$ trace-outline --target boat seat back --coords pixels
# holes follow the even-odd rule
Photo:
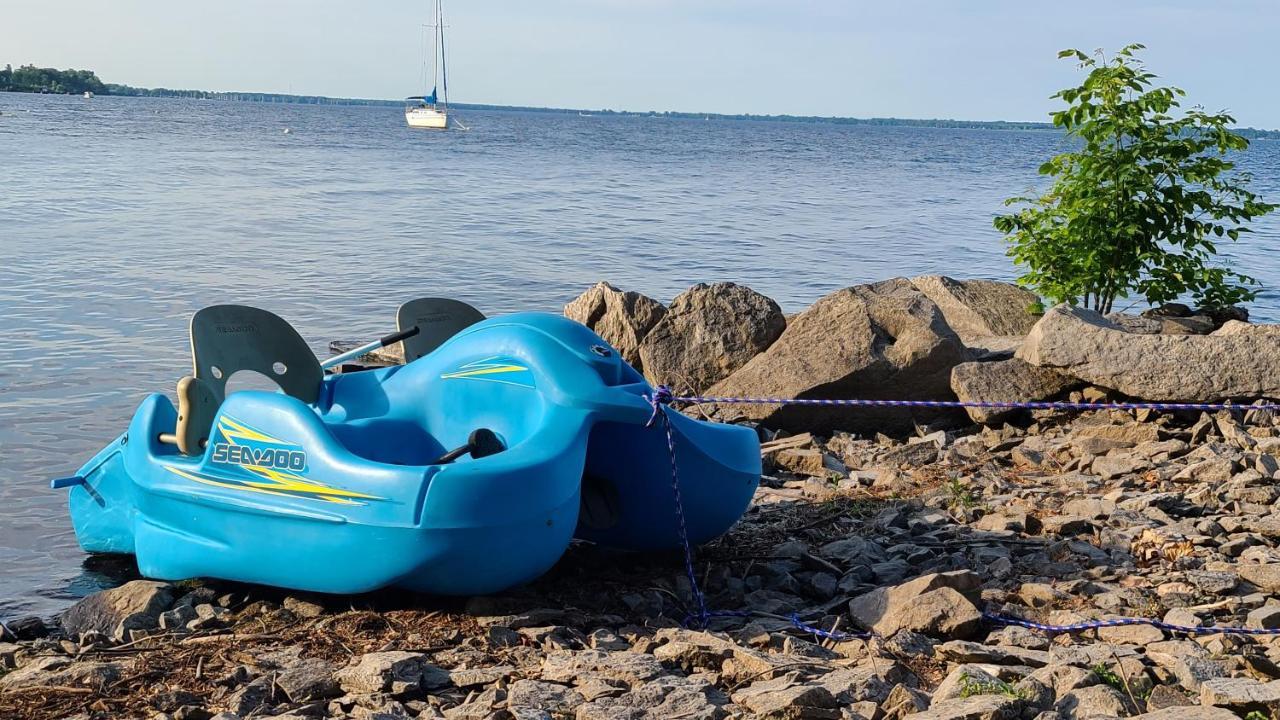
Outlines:
[[[205,308],[194,314],[191,320],[190,331],[195,377],[207,383],[220,401],[225,398],[227,381],[235,373],[244,370],[257,372],[273,380],[287,394],[309,404],[316,403],[324,375],[319,362],[305,341],[289,323],[273,313],[256,308],[238,305],[219,305]]]
[[[419,298],[405,303],[397,310],[397,328],[402,331],[417,326],[419,330],[417,334],[402,341],[406,364],[430,353],[463,329],[486,318],[480,311],[466,303],[448,298]]]
[[[177,385],[178,416],[174,439],[183,455],[199,454],[210,434],[218,409],[225,398],[227,381],[238,371],[249,370],[270,378],[287,394],[309,404],[317,402],[324,375],[320,363],[300,335],[283,319],[265,310],[239,305],[221,305],[203,308],[192,316],[190,330],[194,375],[182,378]]]
[[[221,403],[213,388],[203,380],[190,376],[185,376],[177,383],[178,414],[175,435],[179,451],[186,455],[197,455],[202,452],[204,443],[208,440],[217,411]]]

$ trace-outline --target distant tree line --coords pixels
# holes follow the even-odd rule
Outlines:
[[[218,92],[161,88],[139,88],[126,85],[102,82],[93,71],[83,70],[43,68],[25,65],[15,69],[8,65],[0,72],[0,91],[67,94],[80,94],[87,91],[103,95],[154,97],[168,97],[259,102],[329,105],[385,106],[398,105],[400,101],[375,99],[339,98],[272,93]],[[1041,130],[1055,130],[1054,124],[1041,122],[976,121],[941,119],[863,118],[814,116],[698,113],[669,111],[661,112],[618,111],[609,109],[583,111],[575,109],[454,103],[455,107],[462,109],[564,113],[588,112],[593,115],[621,117],[648,117],[699,120],[705,119],[816,123],[850,125],[924,127],[951,129]],[[1236,128],[1235,132],[1248,139],[1280,139],[1280,130],[1260,130],[1252,128]]]
[[[15,68],[7,64],[0,72],[0,91],[65,94],[80,94],[87,91],[97,94],[106,92],[106,86],[91,70],[58,70],[51,68],[38,68],[32,65],[26,65]]]

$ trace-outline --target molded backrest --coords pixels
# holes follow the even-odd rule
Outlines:
[[[406,363],[427,355],[460,331],[471,325],[484,320],[485,316],[475,308],[463,302],[445,298],[421,298],[404,303],[397,311],[397,330],[405,330],[416,325],[420,331],[412,337],[402,341]]]
[[[308,404],[316,403],[324,375],[319,362],[302,337],[285,320],[267,311],[242,305],[220,305],[205,308],[192,315],[190,330],[195,377],[207,384],[219,402],[224,399],[226,382],[235,373],[242,370],[252,370],[274,380],[284,392]]]

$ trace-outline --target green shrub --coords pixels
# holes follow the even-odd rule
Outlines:
[[[1075,59],[1087,73],[1082,85],[1055,94],[1068,105],[1051,117],[1076,146],[1041,165],[1039,173],[1055,178],[1052,187],[1040,198],[1011,198],[1006,205],[1022,204],[1020,211],[995,218],[995,226],[1009,237],[1009,254],[1026,271],[1019,281],[1052,301],[1083,305],[1105,313],[1111,311],[1114,301],[1135,292],[1154,305],[1188,295],[1203,308],[1217,309],[1255,298],[1258,281],[1214,263],[1219,239],[1236,240],[1249,229],[1244,224],[1277,208],[1247,190],[1249,175],[1235,171],[1227,154],[1248,148],[1248,140],[1228,129],[1235,120],[1227,113],[1208,114],[1198,107],[1180,110],[1181,88],[1157,86],[1135,53],[1144,47],[1135,43],[1110,56],[1065,49],[1058,57]]]

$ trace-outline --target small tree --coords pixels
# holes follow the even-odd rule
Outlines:
[[[1151,75],[1134,54],[1144,46],[1134,43],[1110,57],[1065,49],[1058,57],[1075,59],[1088,73],[1081,85],[1055,94],[1069,106],[1052,114],[1053,123],[1079,143],[1076,149],[1058,155],[1040,167],[1040,174],[1055,177],[1052,187],[1041,198],[1011,198],[1005,205],[1024,204],[1019,212],[994,218],[995,227],[1008,236],[1010,256],[1027,271],[1019,280],[1054,302],[1080,303],[1106,314],[1116,301],[1134,291],[1155,305],[1189,294],[1202,308],[1217,309],[1255,298],[1257,280],[1213,263],[1219,238],[1239,239],[1245,223],[1276,208],[1245,189],[1250,176],[1235,172],[1227,153],[1246,149],[1249,141],[1228,129],[1235,119],[1225,113],[1207,114],[1197,107],[1172,116],[1185,92],[1175,87],[1153,87]]]

